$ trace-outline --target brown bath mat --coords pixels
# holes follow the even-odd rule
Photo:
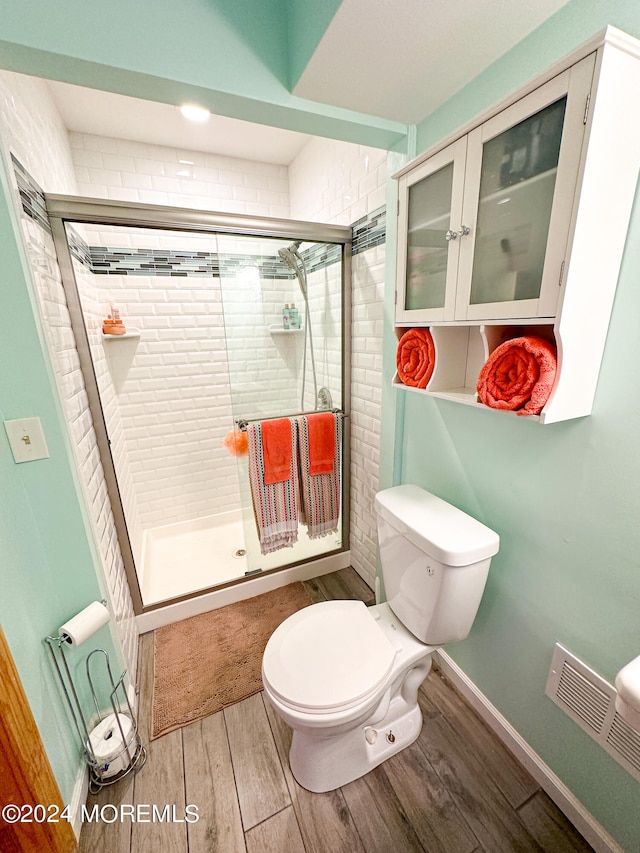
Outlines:
[[[313,602],[302,583],[295,583],[261,595],[154,630],[154,674],[152,716],[152,740],[184,725],[212,714],[261,690],[261,665],[263,652],[270,635],[285,618]]]

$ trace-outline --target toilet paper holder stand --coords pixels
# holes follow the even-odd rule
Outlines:
[[[56,671],[64,693],[81,745],[84,758],[89,768],[89,791],[96,794],[102,787],[113,784],[132,772],[138,772],[146,761],[146,750],[140,740],[137,721],[129,700],[124,682],[126,669],[116,681],[113,675],[108,653],[103,649],[94,649],[86,658],[85,666],[89,689],[97,715],[98,723],[89,730],[89,723],[83,710],[65,652],[65,646],[69,642],[65,634],[54,637],[49,636],[44,639],[50,650]],[[96,755],[91,735],[111,712],[114,716],[114,721],[121,739],[122,747],[109,754],[108,761]],[[91,669],[91,660],[96,655],[103,655],[105,671],[110,687],[109,698],[112,711],[107,712],[100,708],[99,697],[94,685]],[[127,726],[127,734],[123,728],[123,720],[126,716],[130,718],[132,727]]]

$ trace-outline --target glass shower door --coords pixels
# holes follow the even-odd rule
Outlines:
[[[95,501],[114,516],[117,542],[138,613],[230,586],[258,572],[279,569],[333,552],[341,563],[343,514],[334,513],[336,525],[325,537],[309,539],[302,524],[297,545],[262,556],[253,512],[247,458],[229,454],[227,436],[237,430],[239,419],[251,421],[313,412],[317,405],[342,410],[344,385],[343,294],[349,230],[336,226],[318,226],[319,237],[338,242],[293,242],[268,236],[233,236],[230,227],[243,227],[257,235],[283,233],[282,221],[253,220],[197,211],[177,215],[184,229],[152,209],[104,212],[108,203],[76,209],[64,198],[51,218],[76,345],[91,415],[85,430],[95,432],[99,459],[87,457],[87,464],[102,466],[104,482],[97,476]],[[295,232],[295,223],[286,223],[285,233]],[[308,223],[300,223],[301,230],[312,233]],[[348,534],[348,504],[343,525]]]
[[[233,421],[218,265],[217,235],[144,228],[67,223],[67,231],[78,298],[99,401],[93,423],[104,420],[106,465],[112,465],[119,497],[111,502],[122,506],[121,550],[130,549],[143,605],[152,605],[239,580],[246,572],[240,493],[237,470],[222,442]],[[105,333],[103,323],[117,310],[126,334]]]
[[[229,369],[230,396],[235,429],[263,420],[295,416],[321,408],[343,409],[343,312],[342,247],[336,244],[302,242],[269,238],[218,235],[220,277]],[[309,538],[307,526],[299,524],[296,544],[268,554],[262,554],[250,483],[249,460],[246,454],[237,456],[248,575],[256,574],[342,549],[342,518],[340,513],[336,531],[320,538]]]

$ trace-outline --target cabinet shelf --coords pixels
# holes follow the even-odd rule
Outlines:
[[[510,184],[498,187],[491,193],[483,197],[483,202],[490,203],[494,202],[499,203],[504,200],[505,196],[512,195],[522,194],[529,189],[539,183],[549,182],[552,178],[554,182],[557,172],[557,168],[553,168],[532,176]]]
[[[483,411],[496,411],[489,408],[477,399],[477,394],[475,389],[467,388],[452,388],[445,391],[432,391],[420,389],[405,385],[396,377],[393,379],[393,386],[404,391],[411,392],[421,395],[427,395],[431,397],[450,401],[467,406],[470,406]],[[503,410],[499,412],[501,417],[509,416],[513,417],[517,417],[517,412]],[[541,419],[539,415],[528,415],[526,419],[532,421],[539,422]]]
[[[434,325],[430,327],[435,353],[435,368],[426,389],[421,389],[405,385],[396,373],[393,380],[394,387],[420,394],[448,400],[486,410],[487,408],[478,398],[476,387],[478,376],[483,365],[496,348],[506,341],[523,336],[533,334],[555,343],[554,327],[549,324],[513,324],[496,323],[492,324],[450,324]],[[396,333],[398,341],[407,329],[398,326]],[[540,420],[540,416],[530,415],[529,419]],[[517,414],[503,410],[500,414]]]

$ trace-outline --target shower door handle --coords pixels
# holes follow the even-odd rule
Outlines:
[[[445,240],[448,242],[457,240],[459,236],[460,237],[468,236],[470,233],[470,228],[466,226],[462,225],[458,231],[454,231],[450,229],[447,230],[445,234]]]

